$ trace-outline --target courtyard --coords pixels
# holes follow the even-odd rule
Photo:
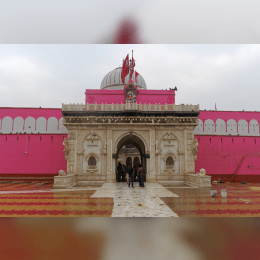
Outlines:
[[[134,183],[135,188],[129,188],[125,182],[119,183],[106,183],[102,185],[94,186],[78,186],[68,189],[53,189],[53,182],[44,182],[2,181],[0,184],[0,217],[60,217],[64,216],[69,217],[260,217],[260,211],[259,203],[260,199],[260,183],[249,183],[245,184],[235,183],[213,184],[213,188],[217,190],[217,196],[211,197],[211,188],[199,188],[190,186],[182,183],[178,183],[161,185],[157,183],[146,183],[145,189],[138,187],[138,182]],[[227,189],[227,198],[221,198],[221,189]]]

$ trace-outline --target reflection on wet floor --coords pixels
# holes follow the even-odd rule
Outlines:
[[[171,191],[179,196],[178,198],[160,198],[180,217],[246,217],[253,216],[257,217],[260,216],[260,209],[259,205],[260,199],[260,191],[254,191],[251,187],[260,187],[260,183],[249,183],[245,185],[238,183],[226,183],[224,184],[213,184],[212,188],[217,189],[217,193],[216,197],[211,197],[210,194],[211,188],[193,188],[187,189],[167,188]],[[221,198],[221,189],[227,189],[227,198]]]
[[[192,186],[186,184],[181,182],[174,182],[170,183],[160,183],[163,187],[167,188],[171,187],[178,188],[192,188]]]
[[[81,188],[88,187],[89,188],[90,187],[94,189],[96,189],[100,188],[103,184],[88,184],[80,183],[72,187],[75,188]]]
[[[60,217],[64,216],[69,217],[78,217],[82,216],[87,217],[107,217],[111,216],[114,203],[112,198],[90,198],[95,192],[95,190],[73,191],[66,190],[54,192],[51,190],[32,190],[24,189],[19,191],[15,190],[11,191],[3,191],[0,195],[0,217],[6,216],[13,217]],[[13,189],[11,186],[9,189]]]
[[[0,185],[0,216],[91,216],[152,217],[162,216],[197,217],[219,217],[260,216],[260,183],[249,183],[245,185],[238,183],[213,184],[213,188],[217,190],[217,195],[211,198],[211,188],[197,188],[186,185],[182,183],[167,184],[163,185],[150,183],[146,183],[146,187],[142,190],[136,182],[134,189],[128,187],[126,183],[119,183],[99,185],[79,185],[70,189],[53,189],[53,183],[21,182],[2,182]],[[227,189],[227,198],[221,198],[221,189]]]

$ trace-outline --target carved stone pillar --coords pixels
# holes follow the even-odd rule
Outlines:
[[[150,131],[150,161],[149,159],[150,164],[149,171],[147,175],[148,178],[147,179],[148,182],[156,182],[155,167],[155,131],[156,130],[152,129]]]
[[[78,170],[77,174],[79,175],[83,175],[83,160],[84,150],[81,150],[77,152],[78,160]]]
[[[107,182],[113,182],[113,178],[112,161],[112,131],[113,130],[109,129],[107,131]]]
[[[179,151],[178,152],[179,158],[180,174],[184,175],[185,173],[185,152],[181,150]]]
[[[75,148],[75,172],[77,175],[79,170],[78,166],[79,160],[78,162],[77,153],[77,148],[78,140],[77,135],[78,137],[78,131],[76,128],[76,139],[74,143],[74,148],[75,146],[74,150]]]

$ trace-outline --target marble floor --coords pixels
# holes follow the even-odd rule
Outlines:
[[[108,197],[113,198],[114,202],[114,206],[112,214],[112,217],[177,217],[177,214],[172,211],[160,198],[165,197],[171,198],[172,197],[179,197],[159,184],[155,183],[146,183],[145,188],[138,187],[138,183],[134,183],[135,188],[129,187],[124,183],[105,183],[102,187],[95,192],[91,197],[97,198],[104,197]]]
[[[173,199],[169,198],[160,198],[180,217],[260,217],[260,183],[247,183],[246,185],[239,183],[226,183],[222,184],[212,184],[212,188],[217,190],[217,195],[211,198],[210,194],[211,188],[198,188],[200,189],[189,188],[183,189],[170,187],[167,189],[178,195],[178,198]],[[227,198],[221,198],[221,189],[227,189]]]
[[[260,217],[260,183],[248,183],[245,185],[238,183],[213,184],[213,188],[217,190],[217,194],[214,198],[210,196],[210,188],[195,188],[181,183],[160,185],[155,183],[146,183],[145,189],[138,187],[138,183],[134,184],[135,188],[128,187],[126,183],[107,183],[100,186],[79,186],[68,189],[53,189],[53,183],[48,182],[44,183],[30,182],[0,182],[0,217],[60,217],[64,216],[75,217],[179,217]],[[221,198],[221,189],[226,189],[228,194],[227,198]]]

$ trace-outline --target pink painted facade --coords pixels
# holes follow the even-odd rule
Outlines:
[[[260,179],[260,137],[242,136],[209,136],[198,135],[194,137],[197,138],[199,143],[198,150],[197,159],[195,163],[195,171],[198,172],[201,168],[205,169],[207,174],[211,175],[213,180],[220,178],[231,179],[232,175],[235,174],[235,180],[239,177],[243,176],[245,180],[251,181],[255,179]],[[253,179],[253,176],[258,177]]]
[[[231,178],[237,180],[260,181],[260,133],[259,129],[260,117],[260,112],[244,111],[200,111],[199,120],[199,125],[195,130],[195,138],[198,138],[199,145],[198,148],[198,155],[195,164],[196,173],[202,168],[206,169],[207,174],[211,175],[213,180],[216,179],[221,179],[232,180]]]
[[[57,175],[60,170],[67,170],[67,164],[63,151],[63,138],[68,136],[64,131],[64,125],[62,128],[59,123],[62,116],[61,109],[24,108],[0,108],[0,132],[4,131],[4,120],[2,119],[10,118],[12,119],[5,122],[12,133],[2,133],[0,136],[0,154],[1,162],[0,174],[6,174],[10,175],[14,174],[39,175]],[[32,119],[30,126],[31,128],[26,128],[25,123],[28,118]],[[38,120],[42,120],[43,125],[37,125]],[[22,134],[15,134],[18,128]],[[34,134],[28,134],[33,130]],[[39,135],[36,130],[41,132]],[[27,134],[23,134],[25,130]]]
[[[91,89],[87,89],[85,93],[86,97],[85,96],[85,101],[86,105],[88,103],[93,104],[95,103],[100,104],[118,104],[125,103],[125,94],[124,90],[117,90]],[[140,89],[136,99],[137,103],[148,104],[174,104],[175,102],[175,91],[173,90],[142,90]]]
[[[260,134],[259,130],[260,116],[259,112],[214,111],[213,111],[201,111],[199,117],[199,125],[195,130],[195,136],[199,142],[197,159],[195,163],[196,173],[202,168],[206,169],[207,174],[211,175],[213,180],[219,178],[225,178],[229,181],[235,173],[235,180],[242,178],[249,181],[260,181]],[[60,109],[26,108],[0,108],[0,133],[4,126],[4,118],[9,117],[11,118],[12,129],[13,133],[2,133],[0,136],[0,155],[1,161],[0,174],[40,174],[49,175],[58,174],[59,170],[66,170],[66,163],[62,144],[63,138],[67,136],[65,131],[61,124],[62,114]],[[125,103],[124,90],[86,90],[86,103],[110,104]],[[137,101],[138,103],[155,104],[175,103],[175,91],[163,90],[139,90]],[[30,117],[34,119],[35,129],[35,134],[18,134],[15,133],[15,120],[19,117],[23,118],[19,122],[23,125],[20,132],[25,131],[25,122]],[[38,130],[37,126],[38,120],[43,118],[47,119],[43,123],[42,132]],[[54,124],[52,128],[50,124]]]
[[[32,134],[28,135],[24,134],[20,135],[12,134],[2,134],[0,137],[0,155],[1,161],[0,174],[28,174],[26,175],[34,174],[48,174],[52,175],[54,174],[58,174],[59,170],[65,170],[66,172],[67,166],[63,151],[63,138],[68,136],[66,135],[36,134]]]

